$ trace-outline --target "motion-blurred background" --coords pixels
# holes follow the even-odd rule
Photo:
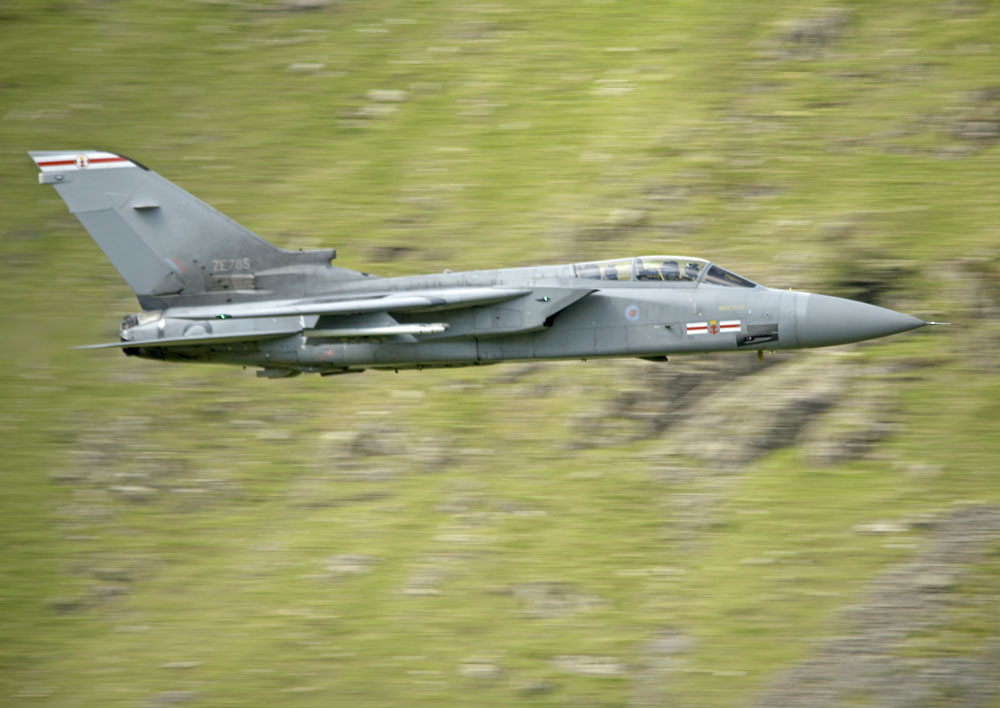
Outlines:
[[[792,2],[568,0],[7,0],[0,3],[0,254],[0,397],[0,704],[14,706],[287,706],[514,705],[593,706],[1000,706],[1000,361],[1000,146],[1000,4],[991,0]],[[67,347],[116,339],[119,316],[139,309],[130,291],[51,188],[39,186],[26,149],[103,149],[130,155],[284,248],[338,246],[341,266],[387,275],[553,263],[663,252],[705,257],[761,283],[865,300],[952,325],[857,346],[769,356],[759,365],[752,353],[649,362],[627,360],[505,365],[480,369],[267,381],[235,368],[169,365]]]

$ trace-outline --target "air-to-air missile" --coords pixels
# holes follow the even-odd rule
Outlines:
[[[372,369],[392,370],[479,365],[504,361],[636,357],[662,361],[670,354],[743,350],[758,351],[823,347],[887,336],[933,323],[882,307],[825,295],[766,288],[704,259],[678,256],[647,256],[578,263],[385,278],[334,266],[335,249],[292,251],[279,249],[136,161],[114,153],[94,151],[41,151],[28,153],[41,171],[39,182],[52,185],[136,294],[142,311],[123,318],[118,342],[90,346],[120,348],[126,355],[171,361],[217,362],[257,367],[259,376],[284,377],[306,372],[333,375]]]

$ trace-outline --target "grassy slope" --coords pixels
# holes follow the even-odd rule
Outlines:
[[[696,640],[670,690],[692,705],[735,705],[831,629],[831,614],[880,568],[906,556],[905,544],[852,532],[856,523],[946,508],[956,500],[1000,500],[994,479],[998,384],[980,335],[959,348],[952,338],[985,323],[941,280],[944,258],[996,251],[997,144],[945,159],[944,152],[965,146],[947,127],[970,91],[993,85],[1000,11],[954,17],[936,3],[857,3],[845,35],[807,61],[775,57],[782,20],[809,14],[802,5],[678,2],[480,4],[438,1],[341,3],[315,13],[263,12],[242,3],[190,3],[166,13],[159,2],[11,2],[2,6],[2,314],[3,537],[0,696],[14,704],[132,706],[162,691],[192,690],[208,705],[461,703],[620,704],[633,694],[629,679],[579,677],[554,668],[552,657],[586,653],[640,665],[642,644],[664,628],[679,628]],[[571,414],[635,385],[648,369],[631,364],[557,364],[506,384],[504,369],[262,383],[237,370],[170,367],[65,349],[114,336],[117,314],[133,310],[131,294],[50,190],[36,186],[25,149],[110,148],[133,156],[283,246],[337,245],[344,265],[389,274],[560,261],[643,252],[686,252],[711,258],[765,282],[817,288],[846,250],[870,249],[920,270],[896,296],[918,315],[946,311],[965,326],[948,336],[920,335],[865,349],[864,357],[929,357],[917,380],[902,380],[901,424],[878,460],[815,469],[793,449],[774,454],[734,481],[716,524],[695,549],[664,539],[672,489],[647,474],[655,442],[570,451],[557,442],[577,433]],[[543,619],[525,618],[511,585],[560,581],[602,601],[591,609]],[[343,469],[348,432],[387,422],[411,445],[427,440],[431,453],[373,455],[358,469]],[[385,117],[356,118],[371,89],[407,90],[410,98]],[[366,574],[338,576],[326,570],[329,558],[346,553],[371,554],[379,563]],[[160,490],[152,502],[132,505],[107,490],[137,479]],[[476,680],[460,675],[461,663],[477,657],[500,666],[500,678]],[[428,594],[405,594],[428,565],[443,576]],[[779,573],[740,560],[769,555],[785,560]],[[413,249],[398,260],[377,263],[386,245]],[[81,469],[86,482],[55,483],[49,476]],[[827,225],[853,223],[847,247]],[[622,210],[644,211],[640,225],[622,225]],[[952,651],[948,638],[929,638],[929,651]],[[289,71],[293,63],[323,64],[319,71]],[[913,462],[936,473],[901,474]],[[976,622],[951,632],[983,632]]]

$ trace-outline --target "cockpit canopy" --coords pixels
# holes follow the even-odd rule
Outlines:
[[[709,262],[702,259],[676,256],[642,256],[642,257],[575,264],[574,269],[577,277],[596,280],[641,281],[655,281],[677,283],[685,283],[691,286],[702,283],[716,286],[754,288],[756,284]]]

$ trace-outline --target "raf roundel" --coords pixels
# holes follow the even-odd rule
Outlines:
[[[636,321],[639,319],[640,313],[639,307],[633,304],[626,307],[625,312],[625,316],[627,320],[632,321]]]

